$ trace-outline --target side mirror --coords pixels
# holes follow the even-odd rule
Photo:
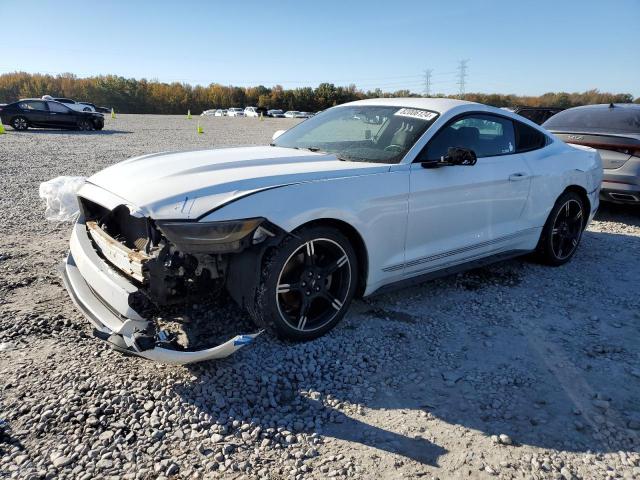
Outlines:
[[[443,166],[451,166],[456,165],[467,166],[471,166],[475,165],[477,161],[477,157],[474,151],[470,149],[458,147],[449,147],[446,155],[442,156],[439,160],[433,160],[422,162],[422,166],[425,168],[437,168]]]
[[[277,139],[280,136],[287,131],[285,130],[281,129],[283,130],[278,130],[273,134],[272,139],[273,140]]]

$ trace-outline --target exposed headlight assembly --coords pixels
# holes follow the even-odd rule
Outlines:
[[[170,241],[179,249],[189,253],[229,253],[241,251],[252,243],[252,235],[265,220],[263,217],[229,221],[211,222],[195,222],[161,221],[156,222],[157,226],[166,237]]]

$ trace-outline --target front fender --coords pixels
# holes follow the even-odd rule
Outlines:
[[[387,266],[403,263],[408,210],[409,171],[386,171],[383,173],[295,184],[257,193],[231,203],[204,217],[200,221],[219,221],[258,216],[266,218],[287,232],[292,232],[300,226],[315,220],[334,219],[347,223],[357,231],[365,243],[368,255],[368,268],[367,290],[388,276],[381,270]]]

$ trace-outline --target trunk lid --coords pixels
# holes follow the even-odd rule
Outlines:
[[[569,144],[582,145],[597,149],[601,157],[604,169],[616,169],[622,166],[633,156],[640,156],[640,135],[608,134],[592,133],[570,132],[553,132],[556,137]]]

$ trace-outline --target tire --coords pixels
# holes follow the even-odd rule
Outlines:
[[[577,250],[586,224],[586,220],[588,216],[583,199],[576,192],[565,192],[556,201],[543,228],[540,240],[536,249],[536,258],[542,263],[552,266],[559,266],[569,262]]]
[[[105,127],[102,125],[95,127],[96,128],[94,129],[99,131],[103,129]]]
[[[344,316],[356,291],[358,270],[357,257],[348,239],[338,230],[330,227],[316,226],[300,229],[295,236],[288,236],[279,246],[267,253],[264,259],[260,282],[253,307],[249,312],[258,326],[273,331],[278,337],[296,341],[308,341],[323,335],[334,327]]]
[[[14,130],[21,131],[27,130],[29,126],[28,121],[25,117],[21,116],[17,116],[11,120],[11,125]]]
[[[94,130],[94,127],[92,122],[88,120],[84,119],[78,122],[78,129],[82,131],[89,131]]]

